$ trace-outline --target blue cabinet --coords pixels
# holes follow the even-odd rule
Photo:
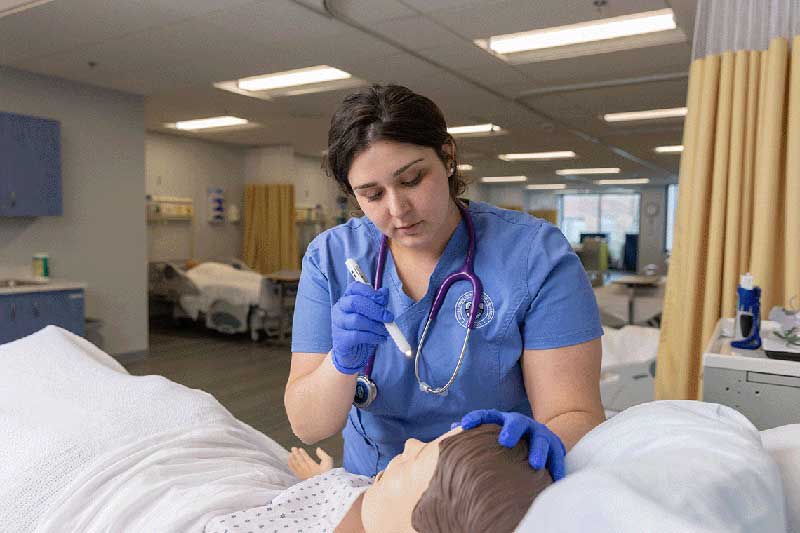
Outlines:
[[[62,214],[60,125],[58,121],[9,113],[0,112],[0,217],[17,216],[45,216]]]
[[[66,290],[57,291],[5,294],[0,296],[0,344],[12,341],[31,334],[48,325],[56,325],[83,337],[85,327],[84,290]]]

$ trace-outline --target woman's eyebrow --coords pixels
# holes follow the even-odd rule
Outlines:
[[[397,176],[401,174],[410,167],[418,162],[422,161],[425,159],[423,158],[419,158],[405,165],[394,171],[393,176]]]
[[[393,172],[393,177],[396,177],[415,164],[421,161],[424,161],[424,158],[419,158],[404,165]],[[352,188],[354,191],[357,190],[366,189],[374,187],[378,185],[376,182],[370,182]]]

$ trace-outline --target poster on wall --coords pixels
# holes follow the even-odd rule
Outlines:
[[[222,224],[225,220],[225,212],[224,189],[217,187],[210,187],[207,189],[208,195],[208,222],[212,224]]]

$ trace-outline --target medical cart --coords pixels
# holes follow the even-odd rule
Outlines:
[[[702,371],[703,400],[729,406],[741,412],[760,430],[787,424],[800,423],[800,362],[768,358],[763,350],[740,350],[730,347],[734,326],[734,318],[721,318],[718,323],[704,353]],[[763,338],[779,326],[777,322],[763,321],[761,333]]]

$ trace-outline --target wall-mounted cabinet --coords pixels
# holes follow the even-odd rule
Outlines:
[[[0,217],[35,216],[50,216],[62,214],[60,126],[58,121],[10,113],[0,112]]]
[[[12,341],[31,334],[48,325],[56,325],[83,337],[85,329],[84,290],[65,290],[40,292],[0,294],[0,344]]]

